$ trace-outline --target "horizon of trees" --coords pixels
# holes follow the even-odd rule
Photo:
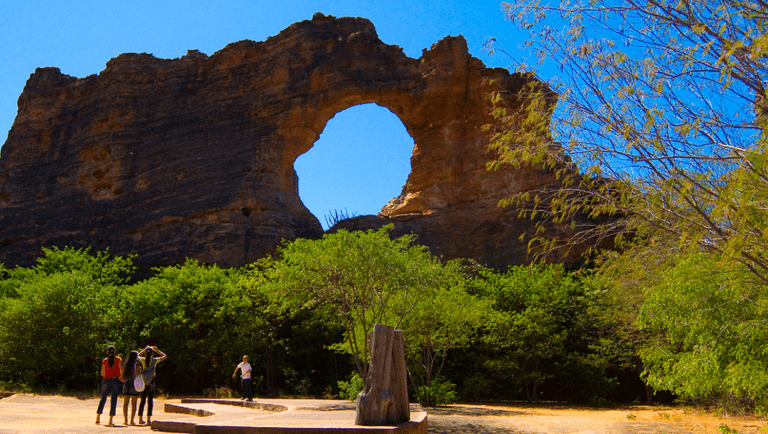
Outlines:
[[[502,274],[470,262],[441,262],[407,236],[391,240],[389,226],[376,231],[334,233],[317,240],[297,240],[284,244],[276,257],[228,270],[190,260],[180,265],[155,268],[153,276],[139,279],[131,258],[68,248],[46,249],[34,267],[3,269],[0,284],[0,389],[58,391],[94,390],[99,381],[99,364],[107,345],[114,345],[121,354],[152,343],[170,356],[158,369],[158,385],[169,394],[215,394],[217,390],[236,389],[230,372],[243,353],[251,355],[257,392],[269,396],[338,396],[356,375],[364,379],[367,360],[364,332],[378,321],[404,330],[411,395],[426,405],[461,399],[552,399],[602,403],[621,400],[626,390],[639,390],[637,373],[623,386],[612,375],[623,370],[607,347],[609,329],[617,327],[612,317],[604,315],[602,291],[558,265],[516,267]]]

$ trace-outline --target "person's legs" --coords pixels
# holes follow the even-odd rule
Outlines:
[[[111,390],[110,409],[110,415],[109,426],[113,425],[113,418],[116,414],[117,403],[119,399],[120,387],[120,381],[116,378],[110,379]]]
[[[148,401],[147,408],[147,423],[149,424],[151,423],[151,419],[153,412],[153,398],[154,392],[153,390],[149,390],[147,394]]]
[[[136,405],[138,396],[132,394],[131,399],[131,425],[135,425],[134,418],[135,418],[136,410]]]
[[[141,393],[141,398],[138,410],[139,420],[139,424],[144,424],[143,416],[143,412],[147,396],[148,391],[146,387]]]
[[[244,379],[243,382],[244,393],[246,396],[247,401],[252,401],[253,395],[252,396],[251,384],[251,380],[249,377],[248,379]]]
[[[123,408],[124,420],[124,424],[128,426],[128,407],[131,396],[125,393],[124,398]]]
[[[109,386],[108,380],[103,379],[101,383],[101,398],[98,406],[97,413],[96,424],[100,424],[100,417],[103,411],[104,406],[106,402],[107,395]]]

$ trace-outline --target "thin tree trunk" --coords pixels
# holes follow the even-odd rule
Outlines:
[[[645,387],[646,392],[647,404],[653,404],[654,402],[654,392],[652,387],[646,384]]]

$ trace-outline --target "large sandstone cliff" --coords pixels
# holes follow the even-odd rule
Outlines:
[[[518,236],[533,230],[532,222],[516,219],[516,210],[498,208],[497,201],[519,191],[540,188],[552,182],[551,174],[537,170],[486,171],[488,137],[481,126],[492,122],[487,95],[500,87],[514,93],[530,79],[499,69],[490,69],[469,54],[463,37],[446,37],[416,59],[407,57],[399,47],[381,43],[372,24],[366,19],[316,16],[310,21],[296,23],[264,42],[243,41],[231,44],[209,57],[194,50],[179,59],[159,59],[147,54],[125,54],[109,61],[102,73],[79,79],[61,74],[57,68],[40,68],[32,74],[18,102],[18,114],[0,155],[0,260],[9,265],[29,265],[44,246],[107,247],[116,254],[138,253],[140,265],[176,264],[189,257],[226,266],[243,264],[273,252],[282,239],[322,236],[321,224],[301,203],[293,164],[297,157],[312,147],[330,118],[350,106],[372,102],[387,108],[399,117],[415,141],[411,172],[401,195],[385,206],[379,216],[347,222],[352,227],[371,228],[393,221],[396,234],[412,232],[437,255],[473,257],[496,267],[525,261],[527,248]]]

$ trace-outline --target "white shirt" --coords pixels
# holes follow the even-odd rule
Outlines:
[[[237,368],[241,370],[241,378],[244,379],[250,379],[251,377],[251,365],[247,362],[241,362],[241,363],[237,365]]]

